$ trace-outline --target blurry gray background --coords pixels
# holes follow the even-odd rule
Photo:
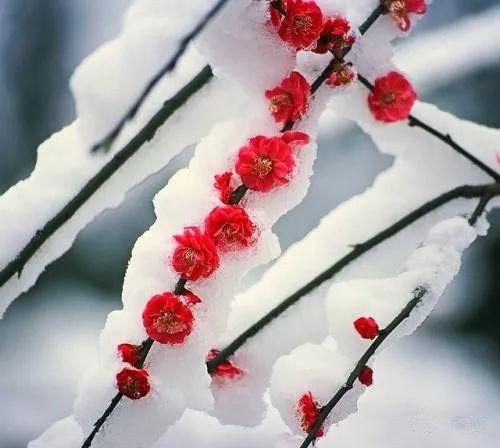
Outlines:
[[[151,199],[177,169],[186,164],[192,152],[188,151],[167,168],[134,190],[119,209],[106,212],[81,233],[72,249],[47,269],[33,289],[14,302],[0,323],[0,448],[21,448],[54,421],[70,413],[77,380],[81,370],[96,357],[96,338],[108,312],[120,306],[121,283],[132,246],[137,237],[147,229],[154,219]],[[68,86],[68,78],[80,60],[118,32],[122,15],[131,0],[0,0],[0,194],[30,173],[35,163],[37,145],[74,118],[74,108]],[[464,268],[458,281],[449,289],[438,311],[419,332],[459,347],[461,362],[475,365],[495,377],[499,370],[500,326],[498,322],[500,309],[499,263],[500,259],[500,213],[490,216],[495,229],[468,251]],[[370,185],[375,175],[390,164],[390,158],[379,154],[366,136],[357,131],[343,134],[332,152],[328,138],[321,139],[315,174],[309,194],[303,203],[279,222],[276,228],[284,248],[305,235],[333,207]],[[498,102],[500,94],[500,56],[498,62],[433,90],[421,92],[421,98],[461,117],[500,129]],[[498,4],[498,0],[440,0],[435,2],[410,39],[441,27],[452,27],[455,21],[482,12]],[[328,188],[328,181],[334,177],[339,188]]]

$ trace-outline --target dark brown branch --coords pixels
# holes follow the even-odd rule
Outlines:
[[[119,134],[128,121],[133,118],[153,89],[164,76],[174,70],[178,62],[186,50],[189,44],[202,32],[213,17],[221,10],[228,0],[219,0],[201,19],[197,24],[179,43],[178,48],[174,54],[170,59],[160,70],[147,84],[140,95],[130,108],[114,127],[103,139],[98,142],[91,148],[91,152],[95,152],[102,148],[108,149]]]
[[[110,405],[105,412],[106,416],[102,416],[96,422],[92,433],[87,440],[90,440],[88,445],[82,446],[82,448],[89,448],[92,440],[121,399],[117,394]],[[382,13],[382,9],[378,6],[360,27],[361,34],[364,34]],[[230,204],[236,204],[240,203],[249,188],[243,184],[236,188],[230,197]],[[142,367],[154,341],[149,338],[142,343],[142,351],[141,362],[135,367]],[[327,71],[333,69],[330,65],[336,61],[335,57],[326,69],[323,72],[314,83],[315,88],[314,92],[329,78],[326,75]],[[180,295],[183,291],[186,283],[185,279],[181,278],[175,288],[175,293]],[[283,128],[282,132],[292,129],[296,122],[289,121]],[[219,355],[214,360],[210,361],[210,365],[215,366],[224,361]],[[350,50],[348,47],[343,54],[344,57]],[[211,367],[207,363],[207,368],[210,373]],[[114,405],[114,399],[118,401]],[[270,6],[275,6],[272,2]]]
[[[477,206],[471,215],[468,221],[471,226],[475,226],[476,223],[479,218],[485,211],[487,206],[491,199],[495,198],[495,194],[491,192],[488,192],[482,196],[481,197],[479,201]]]
[[[35,234],[25,247],[19,252],[17,257],[0,270],[0,288],[11,278],[16,274],[20,276],[25,265],[52,235],[71,219],[75,214],[109,178],[113,176],[144,144],[153,138],[159,128],[196,93],[213,77],[210,66],[205,66],[198,74],[175,95],[165,103],[162,107],[130,142],[126,145],[92,178],[85,185],[62,209],[39,230]]]
[[[344,385],[340,388],[326,405],[322,407],[317,419],[300,448],[306,448],[316,440],[316,435],[336,405],[337,405],[347,392],[353,388],[355,382],[368,362],[375,354],[377,350],[388,336],[405,320],[409,317],[411,313],[421,301],[424,296],[427,292],[427,288],[423,286],[418,286],[413,293],[413,298],[406,306],[391,322],[388,326],[380,331],[378,336],[365,352],[359,360]],[[481,194],[478,206],[476,207],[468,221],[471,226],[475,225],[478,219],[484,212],[489,201],[496,195],[500,194],[500,186],[497,184]]]
[[[337,274],[347,266],[375,247],[392,237],[421,218],[451,201],[460,198],[477,198],[487,195],[492,197],[500,195],[500,183],[493,184],[470,186],[466,185],[458,187],[438,196],[414,210],[390,226],[378,233],[362,244],[358,244],[347,254],[304,286],[288,297],[270,311],[236,338],[215,357],[206,364],[209,372],[213,371],[218,365],[231,357],[237,350],[276,318],[282,314],[301,299],[323,283]]]
[[[464,157],[477,167],[494,179],[496,182],[500,182],[500,174],[498,173],[483,162],[475,157],[461,146],[448,134],[444,134],[435,129],[413,115],[408,116],[408,125],[411,127],[418,127],[440,140],[449,146],[455,151]],[[362,85],[371,91],[374,89],[373,84],[366,78],[358,73],[358,79]]]
[[[337,66],[339,60],[343,60],[349,53],[353,47],[345,47],[339,55],[335,55],[330,62],[312,84],[311,87],[311,95],[314,95],[332,74]],[[360,25],[359,30],[360,34],[364,35],[376,21],[384,13],[385,9],[381,4],[375,8],[367,19]],[[296,122],[291,120],[284,125],[280,132],[285,132],[292,129]]]
[[[85,441],[84,441],[81,448],[89,448],[91,445],[93,440],[102,426],[117,406],[123,396],[121,393],[117,393],[113,398],[110,404],[103,414],[95,423],[92,431]]]
[[[392,332],[408,318],[413,310],[414,310],[428,291],[424,286],[419,286],[413,292],[413,298],[397,316],[391,321],[387,327],[380,331],[378,336],[361,357],[354,368],[351,372],[345,384],[341,387],[327,404],[322,408],[314,425],[304,441],[299,448],[306,448],[315,441],[316,435],[334,408],[344,396],[345,394],[353,388],[355,382],[368,362],[375,354],[377,350]]]

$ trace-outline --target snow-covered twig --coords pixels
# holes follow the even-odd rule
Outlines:
[[[450,134],[444,134],[430,125],[411,114],[408,116],[408,125],[411,127],[417,127],[425,131],[445,143],[458,153],[464,157],[495,180],[496,182],[500,181],[500,174],[498,173],[465,149],[452,138]],[[361,84],[371,91],[373,91],[374,87],[372,83],[364,76],[358,73],[357,77]]]
[[[94,424],[92,431],[83,443],[82,448],[89,448],[94,438],[123,397],[122,393],[117,393],[112,399],[110,404]],[[332,63],[336,62],[335,55],[331,61],[318,77],[314,81],[311,85],[311,94],[314,94],[327,80],[332,72]],[[363,34],[367,32],[370,27],[375,23],[376,19],[381,16],[382,10],[378,5],[360,26]],[[140,368],[143,366],[146,359],[154,343],[151,338],[148,338],[141,343],[141,356],[139,362],[134,366]],[[246,185],[242,184],[234,190],[230,197],[230,203],[234,205],[239,204],[248,190]],[[182,294],[187,280],[181,277],[178,281],[175,288],[175,294]],[[285,132],[292,129],[298,120],[287,122],[281,132]],[[343,57],[347,55],[350,51],[352,47],[348,47],[343,52]],[[220,359],[218,362],[222,362]]]
[[[161,108],[129,143],[114,155],[112,159],[99,170],[63,208],[41,228],[39,229],[13,260],[6,264],[0,271],[0,287],[4,286],[16,273],[19,277],[28,262],[50,237],[72,218],[81,208],[102,186],[108,180],[147,142],[153,138],[160,127],[178,110],[184,105],[189,98],[200,90],[213,76],[210,66],[205,66],[198,74],[171,98],[165,102]]]
[[[102,148],[109,148],[121,131],[127,122],[133,118],[152,90],[165,75],[173,71],[176,67],[179,60],[186,51],[189,44],[202,32],[213,17],[221,10],[228,0],[219,0],[200,20],[196,25],[186,36],[181,39],[177,50],[168,61],[148,82],[139,96],[132,105],[114,127],[99,141],[93,145],[91,152],[95,152]]]
[[[363,370],[369,361],[375,354],[377,350],[396,328],[408,318],[413,310],[417,307],[427,292],[427,288],[423,286],[416,288],[412,295],[413,297],[397,316],[383,329],[379,331],[378,335],[359,359],[354,368],[349,375],[346,381],[325,406],[322,407],[314,424],[303,442],[299,448],[306,448],[316,440],[318,432],[323,425],[334,408],[344,396],[348,392],[353,388],[356,381]]]
[[[377,335],[358,360],[346,380],[327,403],[320,409],[315,422],[310,429],[300,448],[306,448],[317,439],[317,435],[337,405],[347,393],[351,390],[371,359],[375,356],[378,350],[387,338],[406,320],[422,301],[425,295],[430,292],[428,287],[424,285],[420,285],[414,289],[411,300],[406,305],[386,327],[377,331]],[[481,196],[478,204],[473,211],[467,223],[471,226],[475,226],[479,218],[484,212],[489,201],[496,195],[500,194],[500,186],[498,184],[490,191],[485,191]]]
[[[355,246],[350,252],[298,290],[285,299],[221,350],[219,354],[207,363],[207,367],[210,372],[234,354],[247,340],[254,336],[281,314],[309,293],[367,252],[393,236],[419,219],[440,207],[458,198],[481,198],[482,207],[479,212],[485,209],[484,197],[489,199],[500,194],[500,183],[472,186],[466,185],[455,188],[433,199],[414,210],[393,224],[366,241]],[[478,209],[473,213],[474,221],[478,218]]]

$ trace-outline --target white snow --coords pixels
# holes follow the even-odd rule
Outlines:
[[[289,185],[265,195],[250,192],[242,204],[261,230],[257,245],[242,254],[223,257],[220,270],[211,279],[188,285],[204,302],[196,311],[197,324],[187,343],[178,347],[154,346],[146,366],[152,378],[154,392],[140,402],[123,401],[95,440],[94,446],[148,447],[188,410],[209,411],[224,424],[257,425],[265,416],[266,405],[263,398],[276,359],[289,352],[275,366],[273,402],[293,431],[298,432],[290,405],[305,385],[324,399],[341,384],[353,355],[339,344],[337,352],[331,344],[312,347],[324,341],[332,327],[332,304],[325,313],[325,295],[329,289],[348,285],[340,300],[343,307],[353,290],[370,312],[381,312],[380,320],[385,322],[394,311],[394,302],[388,302],[379,310],[374,301],[391,293],[405,300],[411,290],[424,279],[436,298],[458,269],[459,254],[476,236],[460,215],[472,211],[473,201],[461,199],[431,214],[361,258],[306,297],[245,344],[233,358],[245,371],[244,378],[227,387],[211,387],[203,360],[210,347],[222,347],[289,295],[350,251],[353,244],[361,243],[417,206],[452,187],[466,183],[485,183],[491,179],[438,140],[418,129],[411,129],[403,123],[385,126],[375,122],[366,108],[366,89],[356,85],[336,95],[330,103],[331,117],[349,118],[369,134],[382,152],[395,156],[393,166],[379,176],[372,187],[333,210],[308,236],[291,248],[256,284],[232,300],[239,280],[253,268],[279,256],[279,243],[271,228],[277,219],[301,201],[307,190],[316,150],[315,139],[318,119],[329,98],[325,91],[320,92],[309,115],[299,126],[312,136],[312,143],[297,153],[298,167]],[[206,214],[219,203],[212,185],[214,175],[232,169],[236,152],[248,138],[258,134],[275,135],[279,127],[271,123],[262,94],[297,66],[310,81],[321,67],[310,54],[293,58],[288,49],[274,41],[265,25],[267,15],[264,3],[232,2],[198,44],[223,84],[242,86],[242,91],[230,91],[228,97],[242,118],[234,118],[216,126],[199,144],[188,168],[178,172],[154,200],[157,221],[135,244],[124,283],[122,310],[111,313],[100,339],[101,357],[98,364],[83,380],[75,406],[76,419],[86,435],[114,394],[114,375],[121,366],[116,357],[116,345],[124,341],[137,343],[146,337],[140,318],[145,303],[154,294],[173,289],[177,279],[168,262],[174,245],[172,237],[188,225],[201,225]],[[493,165],[500,142],[500,132],[458,119],[429,105],[418,103],[414,114],[452,136],[487,164]],[[350,57],[361,73],[371,78],[392,69],[392,39],[399,34],[386,16],[367,35]],[[338,2],[355,24],[359,24],[377,2],[373,0],[361,0],[355,3]],[[403,264],[435,223],[452,218],[447,224],[435,229],[406,265],[406,273],[398,275]],[[331,419],[338,422],[353,410],[359,389],[354,390],[347,406]],[[403,332],[411,332],[431,309],[431,301],[427,310],[423,306],[410,327],[403,327]],[[366,285],[374,286],[372,299],[365,299]],[[151,15],[162,7],[152,1]],[[307,357],[311,369],[296,360]],[[285,436],[276,446],[290,446]],[[342,317],[353,318],[350,309]],[[291,378],[282,377],[293,370]],[[243,110],[236,105],[244,102]]]
[[[117,38],[98,49],[82,63],[73,76],[71,84],[77,108],[77,120],[52,136],[39,147],[36,165],[31,176],[12,187],[0,198],[0,267],[6,266],[30,240],[36,232],[64,206],[142,127],[162,105],[197,73],[206,62],[193,47],[181,60],[176,70],[159,83],[134,120],[126,126],[108,154],[90,155],[89,148],[113,127],[150,78],[175,50],[180,36],[186,33],[193,20],[204,12],[209,5],[206,1],[194,0],[156,2],[148,0],[136,0],[128,14],[121,33]],[[47,241],[25,267],[20,277],[14,276],[0,289],[0,317],[13,299],[33,285],[46,266],[68,250],[79,232],[83,228],[105,209],[118,206],[124,199],[126,192],[152,174],[160,170],[178,153],[201,138],[218,122],[229,117],[239,116],[246,108],[244,98],[231,82],[214,80],[194,97],[160,129],[154,139],[146,144],[80,208],[78,212]]]

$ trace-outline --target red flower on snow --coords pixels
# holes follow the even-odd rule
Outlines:
[[[134,367],[141,357],[141,345],[135,345],[127,343],[122,344],[118,345],[117,349],[120,356],[123,362],[131,364]]]
[[[307,110],[310,91],[310,85],[300,73],[293,71],[289,77],[284,79],[279,86],[265,92],[266,98],[270,100],[270,110],[276,122],[286,122],[290,120],[297,120]]]
[[[297,409],[298,418],[300,423],[301,428],[307,433],[311,432],[317,420],[321,407],[314,399],[310,391],[301,396],[298,402]],[[322,437],[324,434],[324,429],[320,428],[316,433],[316,437]]]
[[[225,250],[241,247],[247,247],[252,243],[255,230],[255,227],[244,209],[236,205],[229,205],[227,206],[214,208],[207,217],[205,221],[205,230],[208,236],[212,238],[218,248]]]
[[[215,181],[214,186],[219,192],[219,197],[222,202],[226,204],[230,204],[230,199],[231,195],[234,191],[234,187],[231,187],[232,173],[228,172],[218,175],[213,176]]]
[[[377,78],[375,82],[374,87],[368,98],[369,107],[376,120],[386,122],[394,122],[406,119],[410,114],[412,108],[417,98],[417,95],[412,86],[404,76],[397,72],[392,71],[385,76]]]
[[[316,53],[323,54],[331,51],[338,56],[343,56],[341,52],[350,47],[355,43],[355,36],[350,31],[351,27],[349,21],[343,17],[338,16],[336,17],[328,18],[325,22],[318,40],[312,51]]]
[[[257,136],[249,140],[248,144],[239,150],[238,157],[235,168],[244,183],[249,189],[262,192],[267,192],[278,186],[287,184],[295,164],[292,148],[301,146],[309,141],[309,137],[305,134],[300,132],[286,132],[280,137],[273,137]]]
[[[321,10],[314,1],[298,0],[287,0],[280,3],[280,7],[283,11],[284,15],[276,11],[272,4],[270,5],[271,11],[271,21],[278,30],[278,34],[282,40],[297,50],[308,48],[317,40],[321,32],[323,24],[323,16]]]
[[[362,317],[356,320],[355,320],[353,324],[355,329],[360,335],[364,339],[368,339],[372,340],[378,335],[379,331],[379,327],[376,321],[371,317],[365,318],[367,317]]]
[[[229,360],[225,360],[218,365],[215,369],[210,372],[211,377],[217,377],[227,379],[234,379],[242,375],[243,371]],[[218,349],[213,349],[209,351],[206,357],[206,362],[208,362],[215,358],[220,352]]]
[[[335,70],[332,73],[327,80],[326,84],[331,87],[339,87],[347,85],[353,82],[356,76],[351,63],[348,63],[341,65]]]
[[[192,292],[184,288],[182,295],[184,297],[186,305],[190,305],[192,306],[201,303],[201,299],[196,295]]]
[[[195,227],[189,227],[185,229],[183,234],[174,236],[174,239],[177,241],[178,245],[174,252],[172,260],[172,265],[175,271],[187,280],[196,280],[200,278],[205,278],[211,275],[219,265],[219,259],[215,245],[211,238],[201,232],[199,228]]]
[[[427,6],[425,0],[381,0],[387,12],[402,31],[408,31],[411,27],[411,21],[409,15],[411,13],[421,15],[426,14]]]
[[[142,315],[143,320],[143,324],[149,337],[158,342],[164,344],[182,344],[192,330],[194,318],[190,308],[181,301],[179,297],[169,291],[160,295],[153,296],[146,305]]]
[[[365,366],[360,373],[358,377],[358,380],[364,385],[368,387],[372,385],[373,383],[373,371],[370,367],[366,366]]]
[[[151,387],[149,381],[149,374],[143,369],[137,369],[125,367],[116,376],[117,387],[120,393],[129,398],[135,400],[139,399],[147,395],[150,391]]]

